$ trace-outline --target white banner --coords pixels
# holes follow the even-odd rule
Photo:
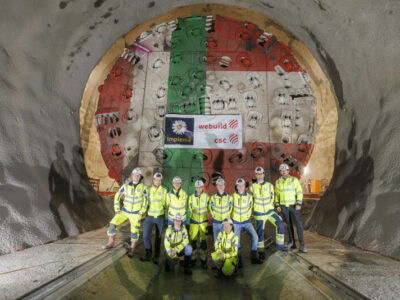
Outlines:
[[[243,139],[242,138],[242,120],[241,115],[186,115],[168,114],[166,116],[165,127],[165,135],[164,148],[192,148],[215,149],[238,149],[242,148]]]

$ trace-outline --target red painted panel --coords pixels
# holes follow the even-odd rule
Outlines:
[[[254,169],[258,166],[262,166],[266,171],[270,173],[271,180],[273,183],[280,177],[279,170],[279,165],[284,162],[290,166],[290,174],[299,178],[302,166],[307,165],[312,153],[314,145],[310,144],[299,144],[267,143],[244,143],[244,148],[236,150],[204,149],[204,169],[207,191],[211,194],[216,192],[215,183],[216,179],[221,176],[227,181],[226,190],[229,194],[234,192],[234,185],[237,178],[241,177],[250,183],[254,177]]]
[[[129,46],[123,53],[114,65],[104,82],[99,88],[100,93],[97,110],[95,115],[96,125],[100,140],[101,146],[101,153],[104,161],[109,171],[109,176],[119,182],[121,181],[121,175],[123,167],[124,153],[123,145],[119,142],[119,137],[126,127],[129,116],[129,111],[132,93],[133,73],[134,65],[136,62],[136,57],[134,56],[135,46]]]

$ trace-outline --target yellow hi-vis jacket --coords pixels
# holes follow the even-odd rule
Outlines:
[[[139,183],[135,184],[132,182],[125,184],[123,184],[114,197],[114,209],[116,213],[121,210],[130,213],[135,213],[144,214],[146,211],[148,203],[148,189],[143,183]],[[124,195],[123,205],[120,209],[120,199]]]
[[[220,253],[218,252],[223,252],[224,254],[224,259],[235,257],[238,255],[239,238],[238,237],[233,231],[233,229],[228,235],[223,229],[218,235],[216,240],[215,243],[215,252]]]
[[[184,190],[180,188],[177,192],[173,188],[167,195],[167,199],[168,217],[171,221],[175,215],[175,214],[180,213],[185,220],[187,204],[187,194]]]
[[[200,224],[208,222],[208,205],[209,199],[208,195],[204,192],[203,192],[198,196],[197,197],[196,192],[190,196],[189,199],[190,222],[192,224]]]
[[[257,182],[252,184],[251,188],[250,186],[250,191],[254,199],[254,206],[253,208],[255,217],[259,215],[263,215],[270,211],[274,209],[274,188],[272,184],[266,181],[262,182],[261,184]]]
[[[296,177],[290,176],[285,179],[281,177],[276,181],[275,186],[275,206],[288,206],[297,204],[302,206],[302,202],[303,196],[302,189],[299,181]]]
[[[229,194],[225,193],[221,195],[217,193],[210,197],[209,206],[209,210],[213,219],[213,223],[217,223],[220,224],[225,218],[229,218],[231,214],[232,210],[232,198]]]
[[[164,243],[165,249],[170,257],[176,257],[176,254],[175,256],[171,256],[170,254],[172,250],[176,250],[177,253],[181,252],[189,243],[189,240],[187,231],[185,226],[181,226],[181,230],[177,230],[173,227],[175,226],[172,226],[168,227],[165,234]]]
[[[245,192],[242,195],[237,192],[236,192],[232,195],[233,197],[233,202],[232,219],[235,224],[242,223],[246,223],[250,222],[250,218],[252,213],[253,203],[253,198],[249,193]]]
[[[167,190],[166,188],[161,186],[157,187],[156,188],[153,184],[149,189],[148,209],[147,214],[149,216],[155,217],[156,218],[162,215],[164,215],[164,211],[166,207]]]

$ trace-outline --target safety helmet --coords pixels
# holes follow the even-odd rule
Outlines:
[[[180,213],[176,213],[173,218],[173,220],[183,221],[183,218],[181,214]]]
[[[255,171],[256,175],[258,173],[264,173],[265,172],[263,168],[261,166],[257,166],[259,167],[256,167]]]
[[[134,168],[132,172],[131,171],[132,176],[133,174],[137,174],[142,175],[142,170],[139,168]]]
[[[174,183],[182,183],[182,180],[179,176],[175,176],[172,181]]]
[[[162,179],[163,177],[161,173],[157,172],[153,175],[154,180],[155,179],[158,178]]]
[[[228,218],[225,218],[222,223],[222,224],[227,223],[233,225],[233,223],[232,219]]]
[[[197,180],[195,183],[195,187],[203,187],[204,186],[204,182],[201,180]]]
[[[279,171],[284,170],[289,170],[289,166],[286,164],[284,163],[279,166]]]
[[[225,184],[225,180],[223,178],[220,177],[216,180],[216,184],[222,183]]]
[[[236,185],[240,183],[243,184],[245,184],[245,180],[242,178],[238,178],[236,182]]]

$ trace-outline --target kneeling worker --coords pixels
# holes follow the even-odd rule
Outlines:
[[[173,225],[167,228],[164,241],[166,261],[165,267],[165,271],[168,272],[176,265],[178,260],[184,255],[184,273],[188,275],[192,275],[192,271],[190,269],[190,259],[192,252],[192,248],[189,244],[188,234],[185,226],[182,226],[183,218],[181,214],[177,213],[173,218]]]
[[[219,271],[219,274],[223,274],[227,276],[231,276],[234,272],[238,263],[238,253],[239,239],[237,235],[233,231],[233,221],[227,217],[223,222],[223,230],[219,233],[216,241],[215,242],[215,251],[211,254],[213,262],[217,267]]]
[[[200,253],[201,266],[203,269],[207,269],[207,236],[208,214],[208,205],[209,199],[208,195],[204,191],[204,184],[202,180],[197,180],[195,183],[195,193],[189,197],[190,224],[189,231],[190,238],[191,244],[193,251],[191,265],[193,267],[195,266],[197,257],[197,251]],[[197,250],[197,245],[198,239],[200,239],[200,250]]]

